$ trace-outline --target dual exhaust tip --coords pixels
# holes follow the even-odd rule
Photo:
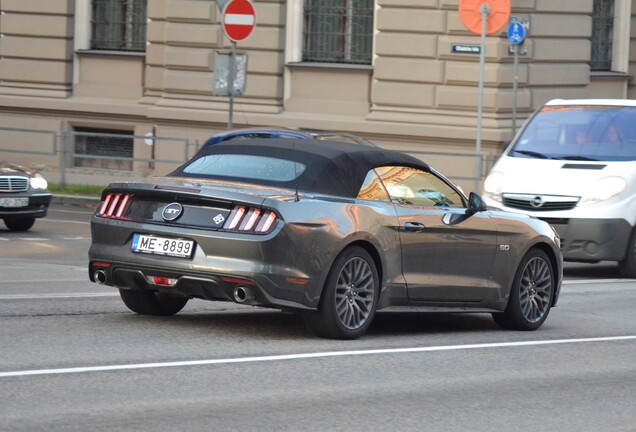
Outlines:
[[[233,298],[235,302],[241,304],[252,301],[255,298],[252,292],[249,288],[242,286],[237,286],[233,292]],[[103,285],[107,283],[107,275],[105,271],[100,269],[94,272],[94,279],[97,284]]]

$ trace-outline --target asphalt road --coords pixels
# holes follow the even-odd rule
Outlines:
[[[219,431],[520,431],[524,430],[595,431],[636,431],[636,281],[619,279],[614,265],[568,265],[560,303],[538,332],[501,331],[488,315],[378,314],[369,334],[357,341],[336,341],[317,338],[304,329],[299,316],[229,304],[193,300],[175,317],[144,317],[129,313],[113,289],[88,283],[86,266],[89,241],[89,208],[53,206],[48,217],[38,221],[28,233],[13,233],[0,229],[0,431],[188,431],[192,430]]]

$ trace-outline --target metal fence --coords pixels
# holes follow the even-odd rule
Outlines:
[[[184,138],[139,136],[123,133],[101,133],[82,131],[60,132],[21,128],[0,127],[0,158],[29,165],[42,170],[59,173],[59,181],[62,186],[66,185],[68,174],[74,172],[80,172],[85,175],[120,174],[127,176],[144,176],[165,173],[191,158],[201,146],[200,141]]]
[[[82,174],[83,182],[90,184],[101,184],[97,180],[99,176],[138,177],[166,174],[192,157],[203,146],[200,141],[187,138],[139,136],[123,133],[105,133],[82,130],[64,132],[19,128],[0,127],[0,158],[33,166],[43,171],[55,174],[61,186],[78,181],[69,178],[77,178],[78,173]],[[467,190],[477,189],[499,156],[490,154],[480,155],[474,153],[440,152],[421,150],[391,148],[394,150],[403,151],[421,159],[443,172],[446,176]],[[475,166],[480,157],[481,172],[477,176]]]

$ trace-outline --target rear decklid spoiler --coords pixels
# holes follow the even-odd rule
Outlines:
[[[229,203],[238,202],[247,204],[260,205],[267,199],[288,201],[295,198],[296,191],[288,189],[217,180],[208,180],[168,177],[153,178],[149,181],[131,182],[120,182],[112,183],[105,189],[104,194],[114,191],[125,193],[139,193],[145,195],[150,195],[154,194],[161,195],[171,194],[193,198],[212,199]]]

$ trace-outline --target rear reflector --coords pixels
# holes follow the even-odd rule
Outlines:
[[[309,281],[309,279],[307,278],[290,277],[286,277],[286,280],[287,282],[301,285],[306,285]]]
[[[236,284],[245,285],[254,285],[256,284],[252,281],[247,279],[237,278],[235,277],[221,276],[220,279],[225,282]]]

